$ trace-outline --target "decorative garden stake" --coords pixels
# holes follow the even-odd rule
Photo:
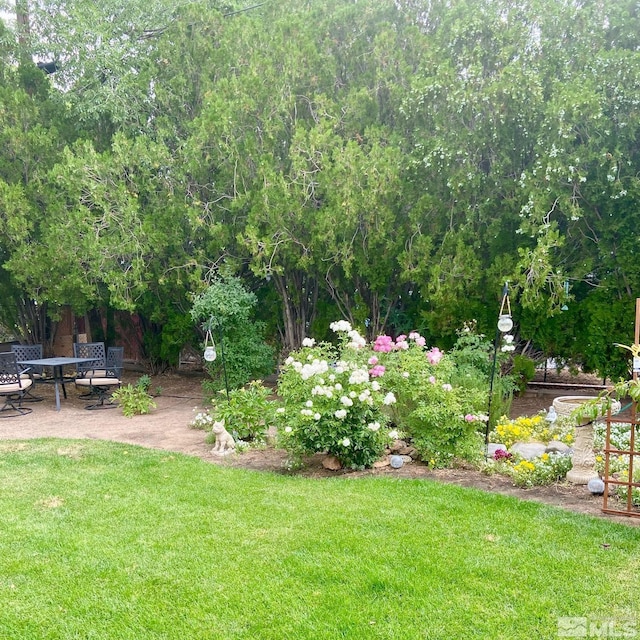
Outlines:
[[[494,349],[490,380],[488,407],[487,415],[488,415],[485,434],[485,457],[489,458],[489,435],[491,428],[491,408],[495,375],[496,371],[498,344],[500,333],[504,334],[509,332],[513,327],[513,323],[509,298],[508,282],[505,282],[502,294],[502,298],[494,343]]]

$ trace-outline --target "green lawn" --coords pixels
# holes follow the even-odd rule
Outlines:
[[[40,440],[25,442],[0,442],[0,634],[1,640],[88,639],[308,639],[341,638],[537,639],[558,637],[558,617],[581,617],[622,621],[640,632],[638,585],[640,574],[640,529],[568,513],[548,506],[422,480],[375,478],[316,480],[222,468],[195,458],[112,443],[89,441]]]

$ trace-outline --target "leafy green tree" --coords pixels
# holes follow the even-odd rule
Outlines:
[[[211,332],[213,340],[218,343],[217,357],[213,362],[207,363],[207,370],[212,379],[207,388],[222,389],[227,383],[230,388],[237,388],[254,379],[259,379],[274,372],[274,349],[266,343],[263,334],[263,324],[254,320],[255,306],[257,302],[256,296],[245,288],[240,279],[234,277],[218,278],[203,292],[196,297],[191,308],[191,317],[195,323],[200,323],[203,333]]]

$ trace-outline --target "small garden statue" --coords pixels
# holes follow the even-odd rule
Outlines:
[[[215,455],[223,456],[235,452],[236,445],[235,441],[225,428],[225,422],[223,420],[214,422],[213,425],[212,430],[215,435],[215,443],[212,452]]]

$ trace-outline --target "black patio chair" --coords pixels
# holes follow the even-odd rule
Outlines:
[[[123,367],[123,347],[109,347],[107,351],[106,361],[103,369],[93,369],[89,370],[83,375],[76,378],[75,383],[78,388],[88,388],[89,392],[79,397],[92,397],[97,399],[97,401],[84,407],[87,409],[100,409],[115,408],[117,404],[105,401],[110,399],[110,395],[113,390],[120,387]]]
[[[4,418],[27,414],[32,412],[31,408],[22,407],[22,402],[25,395],[32,386],[33,382],[30,377],[23,378],[22,375],[26,371],[21,369],[17,363],[16,355],[12,352],[0,353],[0,396],[4,397],[5,401],[0,410],[0,417]]]
[[[30,378],[33,382],[32,387],[24,396],[23,401],[28,402],[32,402],[43,401],[42,397],[33,395],[33,392],[36,388],[38,382],[46,378],[43,366],[35,365],[29,365],[27,372],[22,374],[22,378]],[[12,351],[16,356],[18,362],[30,360],[43,359],[43,349],[42,344],[21,344],[19,345],[12,345]]]
[[[106,359],[105,345],[104,342],[93,342],[89,343],[73,343],[73,353],[75,358],[90,358],[91,361],[84,363],[78,363],[76,366],[76,378],[95,377],[99,377],[105,373]],[[79,396],[82,398],[97,397],[90,388],[88,392]]]

